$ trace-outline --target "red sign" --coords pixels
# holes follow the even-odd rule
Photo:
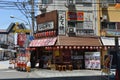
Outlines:
[[[82,12],[72,12],[68,11],[67,14],[67,20],[71,20],[82,21],[84,20],[84,13]]]
[[[18,34],[17,40],[17,44],[20,46],[23,46],[25,41],[26,41],[26,34],[20,34],[22,33]]]

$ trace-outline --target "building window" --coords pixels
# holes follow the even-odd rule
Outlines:
[[[119,1],[120,2],[119,0],[101,0],[101,3],[107,2],[105,3],[113,4]]]
[[[42,4],[52,4],[53,2],[53,0],[41,0],[42,2]]]
[[[75,22],[73,21],[74,22],[70,21],[68,23],[68,27],[72,27],[79,28],[83,29],[83,22],[79,21]]]
[[[116,0],[116,3],[120,3],[120,0]]]
[[[87,3],[92,3],[92,0],[76,0],[75,2],[76,4]]]
[[[68,21],[68,27],[75,27],[75,22]]]
[[[116,30],[116,23],[115,22],[111,22],[107,23],[106,22],[102,22],[102,29],[106,29],[110,30],[108,29],[115,30]]]

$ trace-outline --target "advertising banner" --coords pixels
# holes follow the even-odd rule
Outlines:
[[[17,44],[22,47],[23,47],[24,44],[26,40],[26,34],[22,33],[19,33],[17,37]]]
[[[67,16],[67,20],[73,20],[80,21],[84,21],[84,12],[79,12],[81,11],[76,12],[68,11],[66,15],[67,15],[66,18]]]
[[[111,65],[112,59],[112,55],[105,55],[104,58],[104,60],[102,72],[105,72],[103,73],[109,74],[110,72]]]
[[[100,64],[101,66],[100,61],[100,52],[86,52],[85,55],[85,68],[88,69],[101,69]]]

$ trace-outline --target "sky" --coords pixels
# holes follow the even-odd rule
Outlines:
[[[0,29],[7,29],[11,23],[13,22],[25,23],[25,21],[28,22],[28,20],[26,18],[21,12],[18,10],[16,6],[16,9],[14,9],[12,10],[11,8],[10,9],[9,8],[8,9],[1,8],[1,4],[0,4]],[[0,1],[15,1],[15,0],[0,0]],[[16,18],[10,18],[11,14],[12,16],[16,17]],[[29,26],[28,25],[26,25],[27,28],[29,28]],[[18,18],[17,20],[16,18]],[[19,19],[21,19],[20,21]],[[17,9],[17,10],[16,9]],[[24,20],[24,21],[23,21]]]
[[[28,20],[26,19],[26,17],[20,12],[20,10],[17,9],[17,6],[16,9],[13,9],[8,7],[8,9],[4,9],[4,7],[1,7],[1,6],[4,6],[2,5],[2,1],[11,1],[11,2],[21,1],[21,0],[0,0],[0,29],[4,29],[4,30],[7,29],[10,26],[10,24],[14,22],[24,23],[24,24],[27,24],[25,22],[28,22]],[[16,41],[17,38],[16,38],[16,35],[15,35],[15,45],[17,41]],[[10,18],[10,16],[13,16],[16,17],[16,18]],[[27,28],[30,29],[29,25],[26,25]],[[7,5],[4,5],[7,6]],[[10,5],[12,5],[10,4]],[[18,18],[16,19],[16,18]],[[9,3],[8,3],[9,4]],[[8,5],[9,6],[9,5]]]

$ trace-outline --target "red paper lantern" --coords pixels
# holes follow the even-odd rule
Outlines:
[[[63,49],[63,46],[60,46],[61,49]]]
[[[65,45],[65,49],[68,49],[67,45],[66,47]]]
[[[98,49],[98,47],[95,48]]]
[[[76,49],[76,46],[72,47],[75,49]]]
[[[107,47],[105,45],[104,50],[107,50]]]
[[[59,49],[59,46],[57,46],[57,49]]]
[[[51,32],[51,36],[53,36],[54,32],[52,30]]]
[[[78,49],[80,49],[79,45],[77,48]]]
[[[53,35],[55,36],[56,35],[56,31],[53,31]]]
[[[99,48],[100,49],[102,49],[101,45]]]
[[[84,46],[82,46],[82,49],[84,49]]]
[[[110,46],[106,47],[109,49],[110,49]]]
[[[46,50],[49,48],[45,47],[45,51]]]
[[[88,46],[86,46],[86,49],[88,49]]]
[[[70,47],[69,45],[69,49],[72,49],[71,45]]]
[[[93,48],[91,45],[90,47],[91,51]]]

